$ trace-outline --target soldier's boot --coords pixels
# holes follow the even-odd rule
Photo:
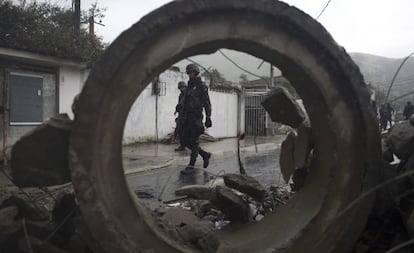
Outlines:
[[[185,169],[180,172],[183,174],[189,174],[194,172],[194,167],[196,160],[197,155],[196,154],[194,158],[194,153],[193,151],[190,157],[190,161],[188,165]]]
[[[211,153],[207,152],[200,148],[200,151],[199,152],[203,159],[203,168],[207,168],[209,164],[209,161],[211,157]]]

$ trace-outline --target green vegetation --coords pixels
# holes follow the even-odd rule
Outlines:
[[[0,0],[0,47],[3,47],[28,51],[47,55],[88,62],[93,62],[101,55],[104,49],[104,45],[101,38],[89,33],[83,26],[76,37],[73,31],[73,14],[71,9],[61,7],[49,2],[42,3],[21,1],[19,2],[7,0]],[[97,13],[98,17],[103,17],[103,10],[93,5],[88,13]],[[81,20],[87,20],[87,15],[83,12]]]

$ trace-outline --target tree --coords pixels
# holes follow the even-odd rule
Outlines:
[[[209,67],[208,71],[204,71],[201,75],[202,76],[209,80],[213,79],[211,83],[218,84],[224,85],[228,83],[228,81],[224,78],[223,74],[219,72],[219,71],[215,68],[210,69]]]
[[[242,73],[239,78],[240,78],[240,84],[243,84],[241,85],[246,84],[248,83],[248,79],[246,74]]]
[[[72,22],[72,10],[58,6],[49,2],[40,3],[35,1],[28,3],[24,1],[17,2],[8,0],[0,0],[0,15],[1,19],[0,24],[0,46],[10,48],[24,50],[37,53],[71,59],[92,62],[96,60],[103,52],[104,46],[102,39],[94,35],[89,35],[86,29],[82,27],[78,36],[74,36]],[[94,6],[99,11],[103,10]]]

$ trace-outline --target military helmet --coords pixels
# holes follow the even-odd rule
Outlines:
[[[200,72],[200,71],[199,67],[195,64],[190,64],[186,66],[186,71],[187,73],[192,71],[197,73],[198,75]]]
[[[186,82],[182,81],[178,82],[178,89],[182,87],[187,87],[187,86]]]

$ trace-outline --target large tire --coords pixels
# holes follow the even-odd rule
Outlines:
[[[288,204],[260,222],[239,227],[231,226],[225,232],[221,232],[219,252],[348,252],[362,229],[372,205],[374,195],[350,205],[363,192],[375,184],[377,177],[377,162],[380,156],[379,133],[369,103],[369,95],[357,66],[321,25],[304,13],[283,3],[273,0],[182,0],[173,2],[151,13],[119,36],[92,70],[79,98],[77,118],[71,138],[71,165],[73,182],[82,213],[93,234],[107,252],[125,253],[132,252],[179,252],[190,250],[168,238],[158,231],[151,217],[128,189],[122,168],[121,150],[124,125],[131,105],[151,80],[159,73],[181,59],[196,54],[211,53],[220,48],[227,48],[246,52],[276,65],[291,82],[303,99],[313,127],[315,139],[315,152],[310,174],[305,185]]]

